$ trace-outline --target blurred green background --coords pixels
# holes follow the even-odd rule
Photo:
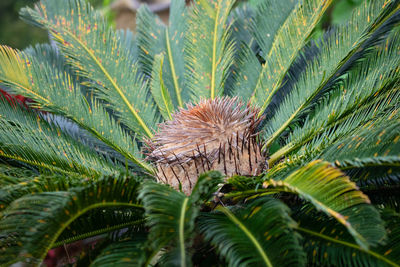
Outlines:
[[[48,37],[45,31],[32,26],[28,25],[18,18],[18,12],[20,8],[28,5],[32,6],[35,0],[0,0],[0,44],[8,45],[15,48],[22,49],[31,44],[47,42],[48,41]],[[348,20],[354,7],[355,7],[365,0],[334,0],[333,5],[321,22],[316,33],[317,37],[322,31],[322,30],[332,25],[340,24]],[[91,3],[98,8],[103,8],[108,6],[112,0],[90,0]],[[64,0],[55,0],[59,2]]]

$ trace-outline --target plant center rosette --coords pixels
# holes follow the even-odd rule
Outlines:
[[[148,158],[156,167],[156,176],[158,181],[169,185],[178,190],[182,190],[186,195],[190,194],[200,174],[209,170],[217,170],[229,177],[236,175],[254,176],[260,174],[265,167],[265,157],[261,149],[257,129],[262,119],[257,115],[260,109],[253,107],[249,104],[245,105],[236,98],[225,97],[198,101],[198,105],[187,104],[186,109],[182,108],[173,115],[173,119],[159,125],[159,130],[151,140],[147,140]]]

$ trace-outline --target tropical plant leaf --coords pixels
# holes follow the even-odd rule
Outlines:
[[[150,137],[153,135],[151,129],[157,121],[156,109],[152,100],[142,96],[147,96],[148,90],[147,85],[138,73],[137,68],[134,62],[136,56],[131,54],[129,49],[126,49],[115,31],[109,28],[101,16],[87,3],[83,0],[70,0],[66,2],[56,2],[44,0],[36,4],[36,10],[25,8],[21,10],[22,17],[29,22],[38,24],[49,30],[66,57],[67,61],[74,67],[79,75],[94,81],[90,84],[95,88],[99,97],[110,103],[114,110],[125,124],[136,133]],[[85,34],[78,32],[74,29],[85,29]]]
[[[387,118],[382,122],[371,123],[361,130],[343,140],[338,140],[338,143],[325,150],[321,157],[331,162],[335,161],[336,165],[345,169],[367,166],[381,166],[387,163],[390,169],[390,162],[393,161],[393,167],[396,167],[396,163],[400,149],[400,118],[396,118],[391,118],[393,119]]]
[[[151,77],[152,72],[152,68],[154,61],[156,55],[164,51],[163,42],[165,27],[163,23],[155,14],[151,12],[147,5],[141,5],[137,13],[137,34],[136,34],[138,50],[138,62],[140,69],[146,76]]]
[[[104,208],[90,211],[82,215],[65,228],[65,229],[52,246],[55,247],[93,236],[110,232],[129,227],[139,227],[145,223],[142,219],[143,211],[133,210],[129,208],[125,209],[117,208]],[[4,174],[0,173],[0,178],[9,181],[10,183],[0,188],[0,212],[7,207],[14,201],[26,195],[46,192],[65,191],[78,187],[87,186],[90,182],[81,176],[70,176],[66,177],[58,175],[35,175],[29,174],[33,177],[23,176],[22,179],[14,175]]]
[[[228,19],[228,23],[231,24],[232,31],[231,32],[231,37],[235,42],[235,49],[234,60],[225,83],[224,95],[237,96],[244,96],[250,90],[245,90],[252,85],[246,86],[249,76],[254,79],[248,83],[254,83],[253,87],[255,87],[256,80],[261,69],[261,65],[258,60],[257,55],[259,49],[251,32],[250,29],[254,19],[255,13],[251,5],[245,2],[232,10]],[[248,60],[252,65],[251,67],[245,64]],[[245,97],[242,99],[249,99],[251,96]],[[257,70],[253,72],[253,67]],[[242,86],[239,86],[243,83],[246,83]]]
[[[63,133],[57,128],[50,125],[43,119],[40,113],[29,110],[16,103],[11,104],[0,95],[0,156],[17,160],[34,166],[40,168],[44,168],[55,172],[59,172],[67,174],[74,173],[84,175],[88,177],[97,176],[101,174],[115,174],[120,171],[118,165],[114,165],[110,162],[103,158],[89,147],[79,143],[69,136]]]
[[[53,247],[57,247],[74,242],[96,236],[103,236],[106,234],[119,236],[129,230],[134,232],[143,231],[145,220],[143,217],[143,211],[129,208],[122,208],[120,207],[116,208],[112,207],[110,208],[105,208],[92,210],[79,217],[69,225],[65,229],[53,245]]]
[[[258,76],[262,68],[262,67],[257,57],[250,48],[246,44],[242,44],[238,53],[237,58],[233,66],[232,73],[228,81],[232,84],[228,84],[227,87],[230,88],[230,94],[241,97],[241,98],[246,100],[251,98],[252,91],[248,88],[254,88],[257,82]]]
[[[187,28],[187,19],[188,13],[186,8],[185,1],[179,0],[172,0],[171,3],[169,21],[169,26],[165,30],[166,56],[164,71],[164,77],[166,87],[170,89],[172,95],[176,98],[175,107],[183,107],[185,102],[186,103],[190,101],[190,96],[185,83],[185,51],[184,47],[185,39],[185,35]]]
[[[69,175],[68,177],[57,174],[44,174],[40,175],[29,172],[25,169],[25,175],[23,176],[16,175],[16,173],[0,173],[0,175],[2,182],[7,182],[9,183],[2,184],[0,190],[0,211],[4,210],[7,207],[14,201],[19,198],[23,196],[28,194],[32,194],[44,192],[61,191],[66,191],[72,187],[81,185],[83,181],[87,181],[84,177],[77,175]]]
[[[280,33],[281,35],[280,29],[285,22],[297,6],[299,0],[295,0],[273,1],[269,0],[267,1],[263,1],[254,8],[257,10],[254,19],[252,22],[250,30],[261,50],[263,58],[266,59],[270,52],[272,48],[273,43],[277,37],[278,39]]]
[[[386,187],[389,189],[391,185],[398,185],[400,174],[400,157],[399,153],[400,149],[400,119],[398,115],[398,108],[391,113],[377,121],[369,123],[363,128],[346,138],[339,139],[337,142],[326,148],[320,157],[335,163],[335,165],[347,173],[364,189],[374,189],[381,188],[382,190]]]
[[[9,165],[6,163],[0,163],[0,177],[1,175],[0,184],[0,188],[2,188],[6,186],[13,185],[17,184],[22,181],[31,179],[38,175],[38,173],[31,169],[29,169],[19,166],[15,166]]]
[[[366,250],[361,247],[352,240],[351,236],[346,233],[345,229],[336,223],[319,214],[319,215],[312,212],[299,212],[294,215],[299,224],[298,230],[305,238],[304,247],[308,255],[308,266],[350,266],[354,267],[359,266],[399,266],[400,260],[398,256],[399,246],[399,214],[384,209],[381,214],[386,223],[386,227],[388,232],[387,244],[372,249]],[[319,223],[314,223],[317,219]]]
[[[218,248],[219,252],[226,260],[230,266],[302,266],[305,262],[305,257],[300,245],[300,237],[292,228],[296,227],[296,223],[292,220],[288,214],[289,210],[282,202],[271,198],[260,198],[243,207],[235,207],[229,208],[220,206],[214,213],[202,213],[198,222],[200,231],[204,234],[205,238]]]
[[[259,76],[257,83],[252,95],[252,103],[261,106],[261,110],[260,114],[262,114],[270,102],[272,97],[282,84],[283,79],[291,65],[299,54],[300,50],[304,47],[312,31],[315,27],[330,4],[331,0],[305,0],[294,9],[289,15],[276,34],[272,32],[271,37],[274,37],[271,47],[268,51],[264,51],[265,55],[264,57],[266,61]],[[269,41],[267,41],[265,47],[268,48]],[[260,39],[264,39],[264,36],[260,36]]]
[[[153,63],[152,80],[150,85],[151,87],[151,92],[155,101],[157,104],[160,112],[165,120],[172,120],[172,112],[174,111],[174,107],[169,92],[165,86],[162,74],[163,74],[163,68],[164,56],[161,54],[155,56],[154,65]]]
[[[142,161],[132,138],[117,124],[97,101],[93,100],[91,106],[81,93],[81,88],[68,73],[68,70],[58,69],[54,63],[59,61],[50,57],[57,54],[51,46],[41,48],[46,53],[36,52],[31,56],[22,54],[9,48],[1,47],[0,55],[3,68],[0,67],[0,78],[1,82],[17,93],[25,96],[35,101],[35,106],[39,106],[41,109],[65,116],[75,122],[80,126],[136,164],[151,172],[152,168]],[[16,76],[15,73],[9,71],[8,65],[12,65],[19,70],[20,75]],[[26,80],[31,81],[26,84]],[[65,105],[66,102],[70,104]]]
[[[333,134],[336,136],[343,135],[350,132],[363,123],[373,118],[392,103],[395,103],[398,97],[396,80],[399,81],[399,75],[396,70],[400,62],[400,55],[398,52],[397,45],[400,36],[397,32],[391,35],[384,46],[372,51],[363,62],[361,66],[354,69],[349,74],[337,88],[333,89],[328,99],[317,105],[315,109],[307,118],[304,122],[301,127],[297,127],[291,132],[287,138],[285,146],[271,156],[270,164],[274,162],[282,156],[298,149],[303,145],[313,139],[323,136],[325,140],[333,140]],[[279,115],[285,113],[282,108]],[[357,108],[357,115],[353,112]],[[363,87],[363,91],[358,89]]]
[[[358,59],[362,56],[362,52],[372,45],[377,38],[384,33],[374,34],[381,31],[384,27],[386,32],[394,26],[381,25],[390,19],[393,12],[400,8],[399,4],[391,3],[387,9],[381,9],[385,1],[383,0],[364,4],[355,12],[352,19],[349,23],[351,27],[344,25],[332,34],[330,38],[322,43],[323,49],[310,65],[309,64],[300,77],[294,88],[286,97],[273,117],[267,122],[266,133],[267,140],[265,146],[268,147],[281,135],[283,131],[301,115],[304,115],[305,111],[317,101],[322,95],[333,88],[333,83]],[[347,67],[343,67],[345,63]]]
[[[4,251],[0,256],[0,263],[4,265],[9,265],[13,263],[20,262],[31,264],[38,264],[45,256],[47,252],[53,245],[62,232],[75,220],[80,216],[91,210],[98,208],[111,207],[129,207],[133,209],[141,209],[142,206],[137,204],[136,198],[138,183],[135,179],[107,177],[95,181],[91,181],[87,185],[80,187],[76,187],[68,191],[48,192],[27,195],[15,201],[5,210],[1,213],[0,228],[1,233],[0,244]]]
[[[234,44],[229,37],[230,35],[230,27],[226,25],[229,13],[234,2],[233,0],[224,1],[220,0],[211,1],[207,0],[202,0],[194,4],[192,12],[188,21],[188,25],[190,34],[186,34],[186,59],[188,66],[186,77],[186,84],[192,95],[191,97],[194,102],[202,98],[214,98],[222,95],[225,81],[227,77],[228,70],[232,63],[234,52]]]
[[[154,68],[156,54],[165,53],[165,59],[163,67],[163,75],[166,88],[171,96],[172,103],[174,107],[173,111],[178,107],[183,107],[183,104],[190,100],[189,92],[185,89],[185,79],[184,74],[185,70],[184,51],[184,35],[186,31],[186,21],[187,13],[185,5],[185,1],[179,0],[171,1],[169,26],[165,27],[159,19],[146,7],[141,7],[138,12],[137,26],[140,54],[140,63],[144,72],[148,75],[152,74],[151,65]]]
[[[266,187],[272,186],[283,190],[281,191],[294,193],[313,204],[317,209],[334,218],[348,230],[355,240],[362,248],[367,249],[370,245],[374,246],[382,242],[385,236],[385,232],[383,227],[383,223],[379,216],[378,212],[370,205],[370,201],[367,196],[357,189],[356,185],[343,173],[326,162],[318,160],[312,162],[292,173],[286,179],[277,181],[270,179],[264,182],[263,186]]]
[[[190,197],[184,194],[164,185],[153,183],[145,183],[139,196],[143,201],[148,220],[147,224],[150,228],[149,238],[150,242],[151,255],[148,261],[162,248],[170,244],[172,247],[164,257],[163,264],[168,265],[169,264],[183,266],[191,266],[191,255],[190,248],[192,241],[194,226],[194,222],[199,212],[200,206],[204,200],[208,200],[213,192],[215,192],[217,184],[222,181],[221,176],[218,172],[211,172],[200,175]]]
[[[108,266],[112,265],[121,266],[140,266],[140,258],[141,260],[143,246],[144,246],[146,241],[146,237],[142,236],[138,236],[131,239],[119,241],[111,244],[102,250],[100,255],[92,262],[90,266],[95,267]]]

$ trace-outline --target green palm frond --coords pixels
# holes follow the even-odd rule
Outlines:
[[[201,175],[190,196],[188,196],[169,187],[154,183],[147,183],[143,185],[143,188],[139,196],[143,201],[144,206],[148,220],[147,224],[150,228],[149,239],[151,252],[146,264],[152,259],[159,250],[169,244],[173,245],[164,256],[165,265],[176,263],[176,265],[183,266],[192,265],[190,260],[191,254],[190,247],[192,242],[195,219],[198,215],[200,207],[202,201],[209,199],[211,195],[216,189],[216,185],[221,182],[221,175],[215,171],[210,173]]]
[[[273,96],[282,84],[283,79],[291,65],[299,54],[301,49],[304,47],[313,30],[330,4],[331,0],[305,0],[292,11],[276,33],[269,51],[263,51],[265,54],[265,62],[252,95],[252,102],[261,106],[261,114],[265,109],[270,102]]]
[[[387,41],[384,47],[375,50],[363,61],[363,65],[354,68],[338,87],[333,89],[327,100],[321,102],[307,118],[301,127],[296,127],[287,137],[285,146],[278,151],[271,155],[270,164],[279,159],[283,154],[287,154],[298,149],[306,143],[323,136],[325,141],[334,140],[333,135],[337,136],[349,133],[361,124],[370,120],[389,106],[395,104],[398,97],[398,85],[399,75],[397,69],[400,62],[400,56],[397,45],[399,39],[399,35],[396,31]],[[281,110],[276,117],[279,118],[282,114],[286,112],[283,107],[287,108],[288,102],[284,102]],[[292,96],[300,97],[300,90]],[[357,110],[357,115],[352,111]],[[358,89],[363,87],[363,91]],[[284,115],[282,119],[287,118]]]
[[[53,247],[57,247],[77,241],[86,239],[92,237],[101,237],[107,234],[112,234],[119,235],[124,232],[130,230],[135,234],[143,231],[145,220],[143,217],[144,210],[128,208],[113,207],[109,208],[105,208],[92,210],[79,217],[69,225],[65,229],[53,245]]]
[[[390,168],[390,162],[393,161],[393,167],[396,167],[396,160],[399,156],[400,146],[399,138],[400,134],[400,119],[397,115],[397,118],[387,118],[388,122],[381,123],[377,122],[368,124],[362,131],[357,131],[354,135],[349,137],[344,140],[339,140],[338,143],[327,149],[324,152],[321,156],[325,159],[331,161],[335,161],[336,165],[345,169],[361,167],[365,164],[365,166],[380,166],[379,162],[387,162]],[[376,165],[372,164],[374,159],[376,160]],[[351,149],[353,147],[357,148],[357,150]]]
[[[400,192],[400,52],[400,0],[364,0],[347,23],[326,30],[317,41],[314,32],[323,17],[330,16],[331,0],[258,0],[245,2],[230,0],[171,1],[169,21],[166,26],[145,4],[137,10],[136,33],[115,29],[85,0],[41,0],[32,8],[23,8],[20,13],[25,21],[49,31],[52,45],[38,45],[19,51],[0,45],[0,265],[40,265],[50,249],[86,243],[91,245],[81,247],[74,264],[80,266],[231,266],[400,266],[400,234],[399,230]],[[171,182],[170,175],[176,181],[192,185],[186,191]],[[207,167],[223,169],[233,177],[224,177]],[[236,170],[238,166],[250,169],[248,177]],[[190,141],[186,140],[188,129],[196,136]],[[249,115],[242,120],[237,115],[245,112]]]
[[[396,185],[400,176],[400,157],[399,153],[400,149],[400,119],[395,117],[383,118],[381,122],[372,122],[363,129],[344,139],[341,139],[329,147],[321,154],[321,158],[335,163],[335,165],[351,175],[356,182],[363,188],[384,188],[385,186]]]
[[[255,11],[248,3],[244,3],[240,6],[233,9],[228,20],[231,25],[232,30],[231,33],[231,37],[235,42],[235,52],[234,57],[235,57],[225,84],[224,95],[239,96],[245,99],[250,99],[251,95],[251,89],[248,88],[254,88],[259,74],[261,70],[261,64],[257,58],[258,48],[257,44],[251,31],[250,31],[255,15]]]
[[[151,74],[152,80],[150,86],[151,92],[161,114],[165,120],[172,120],[172,114],[175,109],[172,103],[171,96],[165,85],[162,74],[163,74],[164,56],[161,54],[155,56],[153,67],[152,76]]]
[[[121,127],[105,110],[96,100],[91,101],[92,105],[88,105],[88,101],[81,93],[81,88],[68,73],[66,69],[58,69],[59,60],[51,57],[51,55],[58,55],[49,45],[47,47],[38,47],[42,52],[38,50],[30,55],[26,55],[5,47],[1,47],[0,56],[3,63],[0,72],[0,77],[1,83],[12,89],[15,93],[23,95],[34,100],[36,105],[45,110],[59,114],[67,117],[92,134],[101,141],[110,146],[127,158],[142,167],[151,172],[152,168],[142,161],[134,141]],[[6,66],[13,66],[12,68]]]
[[[138,31],[137,35],[140,54],[140,63],[144,72],[149,75],[152,73],[151,66],[154,68],[155,60],[156,55],[162,52],[166,55],[163,67],[163,75],[165,83],[165,87],[171,96],[172,103],[174,107],[173,111],[179,107],[183,107],[183,103],[190,101],[189,93],[185,86],[185,79],[184,74],[185,70],[184,51],[184,36],[186,29],[186,21],[187,13],[184,1],[178,0],[171,1],[170,16],[170,22],[167,28],[146,7],[141,7],[138,12],[138,17],[137,21],[138,27]]]
[[[7,181],[7,184],[2,184],[0,190],[0,211],[2,211],[10,205],[14,201],[26,195],[44,192],[61,191],[65,191],[72,187],[81,185],[83,181],[87,181],[82,176],[76,175],[62,176],[58,174],[43,174],[39,175],[30,171],[24,170],[25,173],[22,177],[15,173],[9,174],[11,173],[5,172],[6,173],[1,172],[0,175],[2,181]]]
[[[383,228],[383,223],[379,217],[378,212],[370,205],[370,201],[367,196],[357,189],[356,185],[352,182],[340,170],[333,167],[327,162],[315,161],[294,172],[283,180],[277,181],[270,179],[264,182],[264,187],[272,186],[285,192],[289,192],[297,194],[302,198],[310,202],[319,210],[334,218],[346,228],[360,246],[366,249],[371,245],[373,246],[382,242],[385,236],[385,232]]]
[[[142,206],[138,204],[136,199],[138,183],[135,179],[130,179],[106,177],[95,181],[90,182],[83,186],[74,188],[68,191],[48,192],[27,195],[15,201],[6,209],[1,213],[0,228],[3,238],[0,239],[0,245],[3,249],[3,253],[0,256],[0,264],[7,265],[17,262],[23,262],[32,264],[40,262],[45,256],[47,252],[53,245],[64,230],[74,221],[80,216],[93,209],[108,207],[129,207],[133,209],[141,209]]]
[[[231,91],[229,94],[233,95],[237,95],[244,99],[250,99],[252,92],[249,88],[254,88],[257,82],[260,71],[261,73],[262,66],[259,61],[257,57],[250,48],[246,44],[242,44],[238,53],[237,59],[233,67],[232,73],[229,81],[230,83]]]
[[[391,18],[388,14],[388,10],[382,10],[383,1],[374,1],[369,4],[366,3],[356,10],[350,23],[351,27],[345,25],[341,27],[336,31],[332,33],[328,40],[323,41],[323,49],[313,62],[307,66],[293,89],[280,105],[274,116],[267,122],[266,135],[267,140],[265,146],[270,146],[282,133],[286,128],[308,109],[320,97],[322,93],[334,88],[332,84],[336,78],[344,74],[342,68],[345,63],[348,68],[354,58],[359,58],[360,47],[362,47],[361,51],[368,48],[367,44],[371,45],[368,37],[377,38],[372,35],[381,28],[378,27]],[[399,4],[390,5],[394,13],[400,7]]]
[[[260,48],[262,52],[262,56],[265,60],[271,51],[274,40],[281,34],[280,29],[282,25],[288,18],[292,13],[297,6],[296,5],[301,1],[295,0],[286,0],[282,1],[266,1],[262,2],[255,7],[256,13],[252,22],[250,30]]]
[[[118,116],[129,128],[142,135],[153,136],[151,128],[154,128],[157,121],[157,115],[155,106],[151,99],[145,100],[139,96],[146,96],[148,91],[147,85],[139,74],[134,61],[135,57],[130,50],[124,47],[116,32],[109,28],[100,15],[89,4],[82,0],[71,0],[67,2],[42,1],[38,4],[36,10],[26,8],[21,11],[22,16],[28,21],[38,24],[50,31],[60,48],[66,56],[67,61],[75,68],[78,74],[93,81],[91,85],[95,88],[99,97],[109,102]],[[75,32],[76,28],[85,30],[85,34]]]
[[[248,46],[252,48],[256,45],[255,40],[253,35],[254,33],[250,31],[252,23],[253,23],[256,11],[254,9],[249,3],[244,2],[232,10],[230,14],[229,20],[232,24],[232,37],[235,39],[237,48],[239,48],[242,44],[246,44]]]
[[[111,244],[102,250],[100,255],[91,263],[91,267],[104,267],[113,265],[120,266],[139,266],[142,254],[142,249],[146,241],[146,237],[136,236],[132,239],[124,240]]]
[[[19,166],[12,166],[5,163],[0,163],[0,177],[1,175],[0,184],[0,188],[2,188],[6,186],[13,185],[17,184],[21,182],[33,179],[38,173],[33,170],[29,169]]]
[[[238,65],[232,72],[233,80],[231,86],[232,95],[237,95],[245,99],[250,99],[252,96],[259,80],[262,66],[252,49],[257,45],[261,51],[260,54],[265,60],[271,50],[271,46],[281,26],[295,6],[297,2],[296,0],[287,0],[283,1],[266,1],[261,3],[254,8],[250,5],[246,5],[242,8],[236,9],[233,13],[234,24],[233,27],[233,35],[238,43],[238,49],[239,51],[234,66]]]
[[[163,33],[165,30],[165,26],[155,14],[150,11],[146,5],[142,5],[139,9],[137,13],[137,34],[136,34],[138,50],[138,64],[141,70],[146,76],[150,76],[152,72],[152,68],[154,59],[156,55],[160,53],[164,50],[163,43]]]
[[[289,208],[277,200],[269,198],[260,198],[243,207],[234,207],[230,209],[226,207],[219,207],[217,212],[200,214],[199,223],[199,230],[204,233],[205,238],[218,248],[220,254],[225,257],[230,266],[300,266],[304,264],[305,258],[303,252],[300,247],[300,236],[292,230],[297,224],[288,216]]]
[[[177,105],[174,106],[184,107],[184,103],[190,102],[190,96],[185,81],[185,39],[185,35],[187,28],[187,21],[188,13],[185,5],[185,1],[179,0],[172,0],[170,10],[169,25],[165,32],[166,52],[165,69],[164,67],[165,77],[165,84],[176,96]]]
[[[232,63],[234,51],[234,43],[229,39],[230,31],[230,27],[225,24],[234,1],[232,0],[225,1],[221,0],[211,1],[202,0],[194,4],[191,16],[188,21],[189,29],[190,34],[186,35],[186,58],[188,66],[186,77],[186,84],[191,93],[191,97],[195,102],[201,98],[214,98],[223,94],[224,84],[228,74],[228,70]]]
[[[68,225],[52,246],[55,247],[75,241],[129,227],[140,227],[144,222],[142,218],[143,211],[129,209],[103,208],[89,211],[79,217],[69,225]],[[34,175],[30,178],[20,179],[18,177],[2,174],[0,174],[1,179],[6,179],[13,182],[8,185],[0,187],[0,212],[7,207],[14,201],[26,195],[48,192],[65,191],[78,187],[87,186],[90,182],[84,179],[80,176],[73,176],[65,177],[58,175]]]
[[[315,212],[299,212],[294,215],[299,224],[297,229],[306,239],[304,247],[308,255],[308,266],[350,266],[355,267],[360,266],[392,266],[399,267],[399,240],[400,236],[399,220],[399,214],[388,210],[383,210],[380,215],[385,219],[388,236],[386,244],[378,247],[366,250],[361,247],[352,240],[351,236],[347,234],[344,228],[323,216],[315,214]],[[317,224],[313,223],[317,219],[320,223]]]
[[[63,133],[56,127],[51,125],[44,120],[40,113],[29,110],[15,103],[11,104],[0,95],[0,156],[17,160],[30,164],[39,168],[47,169],[54,172],[58,172],[68,174],[74,173],[84,175],[88,177],[97,176],[101,174],[115,174],[119,172],[118,164],[115,166],[90,148],[76,141],[71,137]]]

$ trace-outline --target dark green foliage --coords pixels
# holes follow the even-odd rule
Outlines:
[[[199,229],[205,235],[206,240],[210,240],[213,245],[217,247],[221,254],[231,266],[296,266],[303,265],[305,261],[305,256],[300,247],[300,236],[293,229],[297,224],[288,216],[289,208],[279,201],[271,198],[260,198],[248,204],[242,206],[237,206],[231,209],[222,206],[212,213],[205,213],[200,215],[199,222]]]
[[[164,25],[145,5],[138,10],[136,34],[112,29],[102,15],[83,0],[40,0],[35,8],[21,9],[23,19],[48,31],[53,41],[51,45],[37,45],[21,51],[0,45],[0,86],[10,93],[22,95],[32,100],[22,103],[11,97],[0,96],[0,266],[19,262],[39,266],[50,249],[82,240],[99,240],[84,248],[77,264],[101,266],[400,266],[400,230],[399,225],[400,187],[400,0],[362,1],[348,21],[324,32],[319,39],[312,39],[321,19],[330,12],[331,0],[260,0],[236,5],[234,1],[216,0],[200,0],[187,7],[183,0],[172,0],[169,25]],[[216,172],[201,173],[190,195],[154,181],[154,165],[146,161],[143,143],[157,131],[157,123],[173,119],[173,113],[191,102],[225,95],[234,96],[261,109],[257,116],[266,115],[258,130],[269,168],[256,177],[223,177]]]
[[[93,209],[105,207],[129,207],[132,209],[142,209],[141,205],[136,204],[136,200],[138,183],[135,179],[129,178],[121,178],[105,177],[98,180],[79,184],[68,190],[28,194],[11,203],[2,213],[2,219],[0,222],[0,229],[2,236],[0,246],[7,249],[7,253],[3,254],[0,258],[2,263],[6,264],[10,264],[14,262],[36,262],[42,260],[48,251],[63,231],[80,216]],[[141,217],[139,213],[137,219]]]
[[[216,191],[218,183],[222,182],[221,175],[215,171],[201,175],[190,196],[185,196],[183,193],[156,183],[150,182],[144,184],[139,197],[142,199],[148,220],[147,224],[150,228],[149,239],[150,258],[146,259],[146,264],[150,261],[161,248],[168,246],[168,251],[164,255],[164,263],[167,264],[184,266],[191,265],[191,254],[190,247],[193,241],[193,233],[195,220],[199,212],[202,203],[210,198],[211,194]]]

